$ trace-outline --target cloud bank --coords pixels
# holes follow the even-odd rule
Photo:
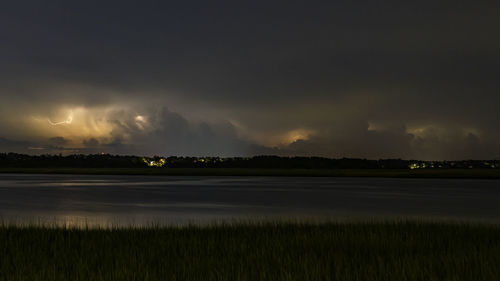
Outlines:
[[[0,12],[0,34],[3,39],[0,48],[0,150],[30,153],[81,153],[100,152],[126,154],[197,155],[241,156],[258,154],[307,155],[343,157],[442,159],[480,159],[500,157],[499,94],[500,37],[496,36],[500,21],[495,12],[500,4],[483,1],[463,4],[452,1],[405,3],[398,1],[339,1],[332,2],[260,1],[170,3],[123,1],[80,2],[52,1],[50,5],[35,1],[17,1],[4,5]]]

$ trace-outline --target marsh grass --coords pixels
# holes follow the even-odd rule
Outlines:
[[[97,228],[75,228],[34,225],[17,226],[5,224],[0,227],[0,280],[250,280],[419,280],[500,280],[500,226],[492,224],[451,223],[437,222],[394,221],[390,222],[331,222],[327,223],[279,222],[218,224],[201,226],[191,225],[179,227],[157,226],[101,229]]]

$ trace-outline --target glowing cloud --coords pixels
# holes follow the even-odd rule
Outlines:
[[[135,121],[138,122],[145,122],[145,117],[141,115],[138,115],[135,117]]]
[[[73,120],[73,112],[71,111],[69,116],[68,117],[65,121],[57,122],[53,122],[49,119],[46,120],[50,123],[48,124],[50,124],[54,126],[67,124],[71,124]]]
[[[308,140],[310,136],[310,135],[314,133],[314,131],[305,129],[298,129],[290,131],[282,137],[282,144],[290,144],[299,140]]]

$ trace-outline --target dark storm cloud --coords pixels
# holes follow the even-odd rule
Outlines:
[[[89,138],[91,139],[84,139],[82,142],[84,146],[90,148],[94,148],[99,146],[99,142],[98,140],[94,138]]]
[[[478,136],[471,133],[464,136],[460,135],[456,135],[451,139],[440,139],[443,137],[430,132],[424,137],[419,137],[408,133],[403,130],[389,131],[384,130],[380,131],[360,131],[358,135],[341,138],[336,135],[329,138],[322,137],[305,140],[299,140],[289,145],[285,151],[276,151],[285,155],[317,155],[323,153],[336,157],[350,157],[354,156],[366,158],[377,158],[382,155],[388,158],[423,159],[471,159],[475,158],[484,159],[492,158],[491,151],[498,151],[496,144],[490,143],[484,143]]]
[[[0,96],[2,103],[0,129],[21,139],[24,130],[11,124],[11,118],[21,111],[48,112],[59,104],[92,107],[126,104],[130,107],[158,105],[176,109],[166,110],[154,120],[155,127],[146,133],[136,126],[133,112],[125,112],[107,120],[114,126],[109,140],[89,143],[90,136],[79,142],[86,147],[113,147],[116,151],[153,152],[175,154],[247,154],[254,141],[254,151],[333,156],[439,158],[491,158],[500,156],[500,118],[496,111],[500,100],[497,75],[500,71],[499,3],[491,1],[420,1],[411,3],[402,1],[187,1],[180,2],[122,1],[13,1],[0,8],[0,33],[2,37],[0,48]],[[307,138],[272,144],[265,141],[298,129],[314,132]],[[218,121],[209,125],[204,119]],[[188,121],[194,115],[198,122]]]
[[[1,151],[0,152],[10,152],[8,151],[15,152],[22,152],[26,153],[31,144],[29,142],[25,141],[20,141],[12,140],[0,137],[0,147]]]
[[[63,137],[59,137],[61,136],[57,137],[53,137],[49,139],[50,144],[54,145],[55,146],[63,146],[68,144],[69,142],[69,140]]]
[[[115,152],[121,152],[125,151],[136,154],[194,156],[198,155],[207,156],[226,156],[247,155],[249,144],[241,140],[239,140],[233,127],[227,123],[220,124],[196,123],[190,122],[177,113],[172,112],[166,108],[161,108],[147,119],[147,124],[143,126],[152,126],[152,131],[145,128],[132,116],[125,112],[119,112],[111,120],[115,125],[112,133],[113,139],[105,146],[118,150]],[[130,137],[132,145],[125,145],[122,138],[125,136]]]
[[[66,154],[73,153],[77,153],[79,149],[75,149],[64,147],[67,142],[64,138],[59,137],[51,138],[47,140],[38,142],[39,141],[29,141],[15,140],[3,138],[0,137],[0,153],[14,152],[15,153],[40,154],[56,154],[64,152]]]

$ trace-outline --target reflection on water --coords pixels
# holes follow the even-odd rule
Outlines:
[[[5,222],[54,224],[72,226],[107,226],[198,223],[236,219],[269,218],[320,218],[396,216],[440,217],[466,219],[500,220],[500,181],[490,180],[418,179],[348,178],[230,177],[191,177],[52,175],[0,174],[0,219]]]

